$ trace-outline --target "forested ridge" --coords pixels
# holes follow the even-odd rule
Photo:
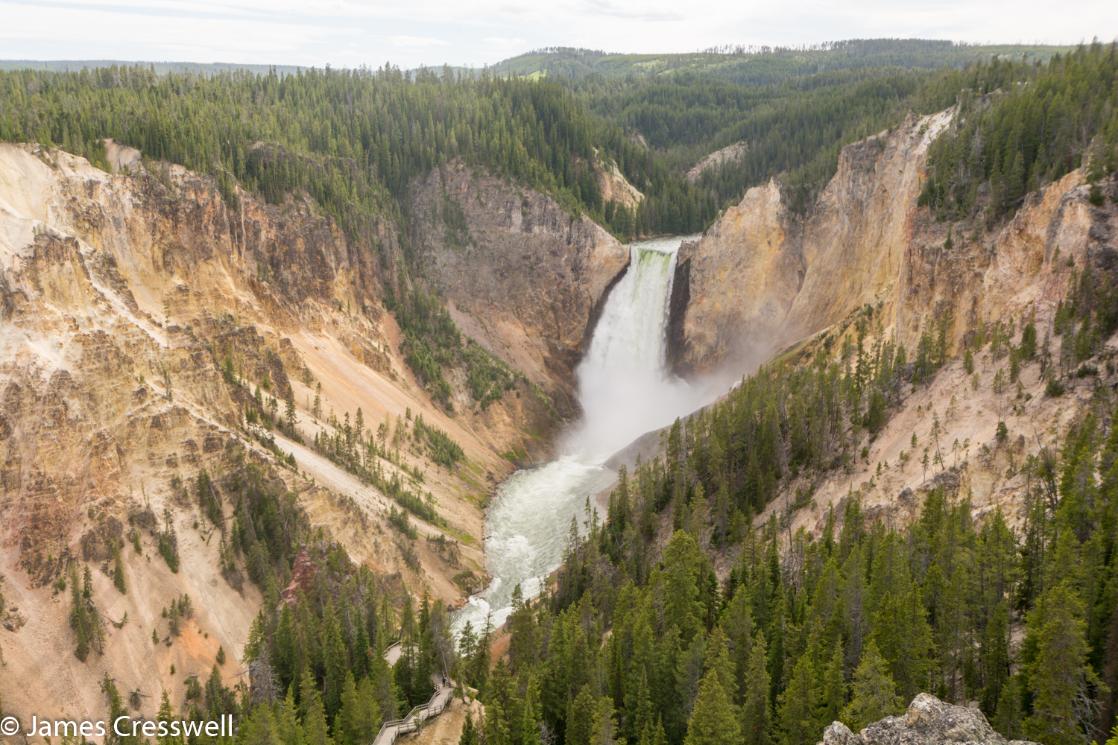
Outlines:
[[[682,171],[709,152],[738,142],[746,145],[742,157],[704,172],[697,183],[724,205],[738,200],[745,189],[777,176],[794,211],[805,212],[834,173],[842,146],[897,125],[910,113],[926,115],[960,105],[961,133],[939,140],[931,156],[932,177],[926,199],[944,217],[944,199],[973,203],[978,184],[991,177],[1003,195],[1005,180],[1014,179],[1008,196],[1002,196],[998,215],[1055,174],[1075,168],[1097,132],[1103,136],[1097,160],[1100,175],[1113,170],[1113,105],[1114,45],[1094,45],[1056,54],[1048,61],[1008,56],[974,62],[961,69],[905,69],[878,67],[831,70],[758,85],[740,85],[716,78],[709,73],[683,72],[652,78],[605,79],[594,77],[572,83],[587,96],[594,111],[642,134],[672,167]],[[1011,161],[1019,143],[1024,160],[1018,165]],[[988,137],[998,137],[997,146],[982,146]]]
[[[411,181],[454,157],[554,195],[571,211],[583,211],[629,235],[639,232],[688,232],[700,229],[713,214],[713,204],[671,173],[650,153],[630,142],[619,130],[594,115],[562,85],[515,80],[459,78],[448,70],[407,76],[393,68],[371,71],[309,69],[292,74],[233,72],[204,75],[184,73],[159,74],[141,67],[111,67],[68,73],[21,70],[0,73],[0,140],[49,143],[104,163],[102,140],[108,137],[140,149],[146,157],[174,162],[216,177],[228,193],[234,181],[274,202],[293,190],[305,190],[354,237],[360,237],[371,215],[401,211]],[[599,159],[616,160],[630,180],[649,197],[634,215],[608,216],[593,169]]]
[[[517,75],[542,75],[561,79],[578,80],[594,77],[605,79],[666,78],[699,74],[718,80],[745,85],[764,85],[827,72],[862,70],[873,68],[912,69],[960,68],[995,56],[1044,60],[1063,48],[1037,45],[974,45],[943,40],[878,38],[874,39],[855,39],[795,47],[768,46],[758,47],[723,46],[691,53],[665,54],[625,54],[586,49],[560,47],[537,50],[502,61],[488,68],[488,72]]]
[[[933,144],[929,153],[929,177],[920,200],[942,218],[965,219],[981,211],[992,221],[1016,210],[1026,194],[1083,165],[1087,165],[1093,203],[1101,204],[1103,197],[1098,182],[1118,170],[1118,46],[1096,44],[1054,57],[1044,68],[1032,69],[1020,85],[1003,85],[994,92],[971,87],[964,90],[952,130]]]

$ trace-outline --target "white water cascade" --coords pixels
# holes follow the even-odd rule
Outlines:
[[[469,621],[475,632],[484,629],[487,617],[494,628],[502,625],[510,612],[512,592],[518,584],[526,600],[538,594],[547,575],[558,567],[568,542],[572,518],[584,523],[586,501],[613,483],[616,474],[605,465],[609,457],[643,434],[662,427],[710,401],[719,391],[707,386],[693,386],[669,373],[666,363],[668,311],[676,254],[683,239],[676,237],[632,244],[630,267],[610,293],[592,337],[590,347],[576,373],[584,418],[560,439],[559,458],[541,467],[517,471],[501,484],[487,515],[486,554],[491,583],[483,592],[470,598],[453,620],[456,633]]]

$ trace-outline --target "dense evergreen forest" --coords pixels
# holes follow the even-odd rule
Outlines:
[[[714,745],[815,743],[825,726],[839,717],[855,729],[902,709],[921,690],[955,702],[977,701],[999,732],[1052,745],[1082,745],[1105,738],[1114,722],[1118,677],[1118,431],[1114,393],[1099,385],[1089,413],[1071,428],[1057,450],[1043,450],[1020,465],[1028,484],[1024,504],[1012,517],[995,510],[976,518],[964,496],[933,477],[916,523],[899,530],[866,515],[854,494],[826,515],[821,534],[791,533],[780,510],[754,529],[754,520],[778,492],[849,463],[908,393],[927,384],[945,361],[945,324],[934,324],[913,351],[875,341],[875,313],[867,308],[847,329],[766,367],[710,409],[670,428],[662,456],[621,474],[602,524],[587,507],[588,536],[580,540],[573,526],[570,547],[551,593],[535,604],[518,603],[507,624],[509,656],[489,669],[484,633],[466,640],[459,674],[483,690],[485,743],[532,745],[543,742]],[[1105,278],[1084,274],[1060,310],[1051,339],[1041,343],[1031,322],[973,328],[963,355],[987,354],[1015,375],[1035,365],[1055,397],[1118,328],[1112,271]],[[930,475],[950,473],[950,446],[938,442],[934,421],[929,441],[911,445]],[[1001,424],[995,449],[1009,449],[1017,436]],[[736,556],[728,573],[716,574],[714,561]],[[790,504],[796,510],[812,498],[806,491]]]
[[[931,191],[963,191],[956,199],[965,200],[978,182],[991,177],[998,183],[1009,173],[1017,183],[1002,203],[1008,205],[1052,176],[1076,167],[1095,134],[1100,132],[1113,153],[1115,46],[1096,45],[1054,55],[1050,64],[1023,57],[996,57],[956,69],[937,70],[878,67],[838,70],[793,77],[765,85],[741,85],[720,80],[708,72],[688,72],[652,78],[634,77],[620,80],[592,76],[572,84],[586,96],[595,112],[643,135],[673,169],[684,170],[710,152],[738,142],[746,145],[743,156],[705,172],[697,183],[723,206],[739,199],[744,190],[778,175],[791,207],[804,212],[834,173],[841,146],[899,124],[910,113],[926,115],[960,104],[967,132],[980,125],[969,113],[995,102],[994,113],[982,115],[985,129],[995,128],[988,120],[997,115],[1002,131],[997,148],[986,148],[988,163],[971,164],[976,155],[961,149],[994,133],[959,133],[953,147],[941,140],[931,159],[941,175],[928,186]],[[1021,137],[1024,176],[1016,177],[1013,163],[1000,163],[1005,153],[1013,153]],[[1099,174],[1114,171],[1113,155],[1098,158]],[[943,160],[955,159],[955,171],[947,173]],[[1028,171],[1038,156],[1045,163]],[[945,198],[930,196],[929,201],[938,204]],[[1030,129],[1028,136],[1018,132],[1023,125]]]
[[[801,47],[721,47],[693,53],[671,54],[623,54],[564,47],[538,50],[501,61],[486,71],[506,75],[530,75],[572,80],[596,77],[604,79],[667,78],[700,74],[711,79],[744,85],[765,85],[784,82],[801,77],[811,77],[823,72],[865,70],[874,68],[919,69],[959,68],[995,57],[1024,58],[1043,61],[1062,48],[1050,46],[1011,45],[970,45],[941,40],[880,38],[847,40]]]
[[[571,92],[556,84],[518,80],[459,78],[448,70],[406,76],[398,70],[362,71],[307,70],[287,75],[235,71],[210,75],[157,73],[141,67],[111,67],[67,73],[22,70],[0,73],[0,140],[49,143],[103,163],[103,138],[140,148],[146,157],[174,162],[216,177],[230,194],[233,181],[276,202],[293,189],[305,190],[354,237],[363,237],[373,216],[403,211],[411,181],[455,157],[555,195],[570,211],[586,212],[623,234],[693,232],[712,218],[715,203],[666,169],[654,154],[631,142],[620,129],[591,114]],[[633,183],[648,195],[635,215],[607,211],[593,169],[600,158],[616,160]]]
[[[1021,85],[987,89],[968,87],[961,99],[954,129],[934,143],[929,154],[929,177],[921,199],[941,217],[960,220],[982,210],[992,221],[1016,210],[1026,194],[1086,163],[1092,188],[1091,201],[1102,203],[1098,181],[1118,170],[1118,47],[1094,45],[1054,58],[1047,66],[1033,70]]]

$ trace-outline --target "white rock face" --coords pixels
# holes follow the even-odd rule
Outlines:
[[[1025,741],[1009,741],[993,730],[983,714],[976,708],[948,704],[929,694],[921,693],[913,700],[904,716],[888,717],[870,725],[856,735],[845,724],[836,721],[826,728],[820,745],[938,745],[949,743],[964,745],[1036,745]]]

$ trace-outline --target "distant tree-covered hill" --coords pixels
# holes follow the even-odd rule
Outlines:
[[[0,60],[0,70],[36,70],[56,72],[75,72],[100,68],[136,66],[145,68],[159,74],[176,73],[191,73],[203,75],[211,75],[225,72],[240,71],[266,74],[273,71],[282,75],[291,74],[307,68],[291,65],[277,65],[230,63],[217,62],[213,63],[203,63],[164,61],[158,62],[150,61],[134,62],[119,60]]]
[[[800,48],[765,47],[756,48],[732,47],[680,54],[616,54],[592,50],[560,47],[537,50],[505,60],[491,67],[490,71],[500,74],[546,76],[570,79],[597,76],[604,78],[661,77],[699,73],[734,83],[759,85],[783,82],[791,78],[812,76],[823,72],[888,67],[902,69],[932,69],[963,66],[997,57],[1025,58],[1042,61],[1069,48],[1037,45],[972,45],[943,40],[908,39],[867,39],[841,41]]]

